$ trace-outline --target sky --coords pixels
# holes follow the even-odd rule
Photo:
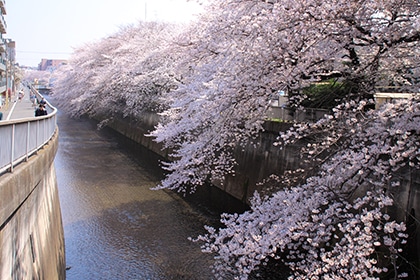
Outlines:
[[[190,20],[203,8],[194,1],[182,0],[61,0],[7,0],[5,20],[7,27],[6,34],[3,34],[3,38],[11,39],[16,42],[16,62],[23,66],[36,66],[40,63],[42,58],[51,59],[68,59],[73,52],[74,48],[81,47],[86,43],[93,42],[113,34],[126,25],[135,24],[139,21],[159,21],[180,22]]]

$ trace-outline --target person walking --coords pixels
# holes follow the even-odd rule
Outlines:
[[[18,98],[20,102],[22,100],[24,96],[24,92],[23,89],[21,89],[18,94]]]
[[[35,107],[36,107],[37,103],[37,99],[35,94],[32,93],[30,97],[31,103],[32,101],[32,106]]]
[[[46,101],[44,97],[42,97],[42,98],[39,102],[39,104],[44,106],[45,108],[46,102]]]

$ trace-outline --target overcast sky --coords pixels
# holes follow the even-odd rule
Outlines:
[[[2,36],[16,41],[16,51],[17,61],[20,65],[31,66],[37,66],[42,58],[53,59],[67,59],[73,51],[73,48],[81,46],[85,43],[98,40],[114,33],[122,26],[136,23],[140,20],[183,21],[191,19],[193,14],[200,10],[200,6],[193,1],[178,0],[56,0],[7,0],[6,5],[6,14],[5,19],[7,26],[7,33]]]

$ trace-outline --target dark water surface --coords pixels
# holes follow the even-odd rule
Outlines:
[[[171,192],[149,190],[156,185],[161,177],[156,155],[146,151],[140,152],[128,148],[116,133],[106,130],[97,131],[95,122],[84,119],[74,120],[61,113],[58,117],[59,135],[59,148],[55,161],[65,237],[67,272],[67,279],[213,279],[211,271],[212,256],[201,253],[199,246],[186,239],[204,233],[204,225],[213,222],[216,216],[206,216]]]

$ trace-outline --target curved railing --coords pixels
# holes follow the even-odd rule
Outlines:
[[[52,137],[56,131],[57,127],[57,109],[55,108],[47,101],[47,107],[49,114],[45,116],[24,118],[12,120],[0,121],[0,174],[10,171],[13,172],[14,167],[20,163],[28,160],[30,156],[34,154],[46,144]],[[31,90],[40,98],[43,97],[32,86]]]

